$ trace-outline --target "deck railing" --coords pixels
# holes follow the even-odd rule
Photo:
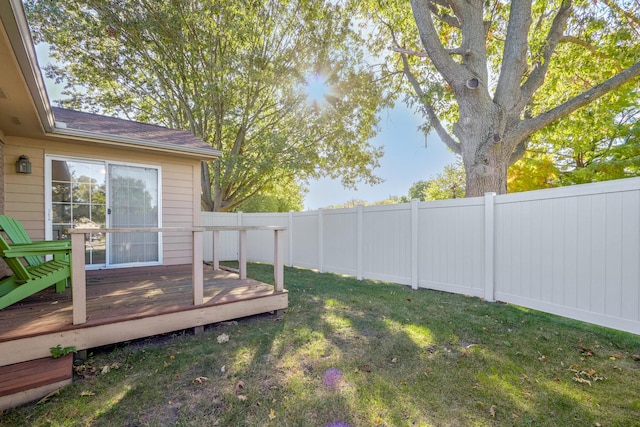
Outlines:
[[[213,266],[215,270],[219,269],[219,255],[220,251],[219,236],[220,231],[239,231],[239,273],[240,279],[246,279],[247,243],[247,231],[254,230],[269,230],[274,232],[274,274],[275,292],[283,292],[284,284],[283,264],[284,256],[284,244],[283,237],[286,227],[276,226],[206,226],[204,227],[172,227],[150,228],[78,228],[70,230],[72,246],[72,291],[73,325],[87,323],[86,293],[85,252],[85,235],[104,233],[177,232],[192,233],[193,262],[192,267],[193,305],[202,305],[204,301],[203,234],[207,232],[213,232]]]

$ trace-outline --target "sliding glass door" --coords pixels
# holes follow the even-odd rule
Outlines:
[[[155,167],[79,159],[69,159],[51,156],[47,158],[47,238],[57,240],[69,239],[68,228],[155,228],[161,226],[160,185],[160,169]],[[143,233],[111,233],[106,236],[102,233],[87,235],[85,242],[85,258],[87,266],[94,268],[118,266],[156,265],[161,263],[161,237],[155,232]]]

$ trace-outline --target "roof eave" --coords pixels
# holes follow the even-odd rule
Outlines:
[[[5,19],[3,22],[13,50],[22,72],[45,133],[52,132],[55,126],[55,121],[45,84],[38,63],[33,41],[22,3],[20,0],[10,0],[4,6],[8,6],[11,13],[3,13],[2,15]]]

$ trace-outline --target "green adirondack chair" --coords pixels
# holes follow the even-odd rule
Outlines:
[[[0,233],[0,255],[14,274],[0,280],[0,309],[5,308],[52,285],[56,285],[56,292],[64,292],[68,280],[71,276],[71,249],[69,241],[31,241],[28,235],[20,222],[8,216],[0,215],[0,230],[5,236]],[[47,255],[53,255],[53,259],[47,262],[43,257]]]

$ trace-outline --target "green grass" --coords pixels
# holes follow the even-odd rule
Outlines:
[[[176,334],[95,353],[80,370],[88,376],[41,403],[3,412],[0,425],[60,426],[67,425],[126,426],[323,426],[339,420],[354,426],[614,426],[637,425],[640,408],[640,363],[631,356],[640,354],[640,337],[504,304],[486,303],[476,298],[424,290],[416,291],[397,285],[353,279],[299,269],[285,269],[285,286],[289,291],[289,308],[282,316],[262,315],[208,327],[203,335]],[[248,276],[266,282],[272,282],[272,266],[251,263]],[[323,385],[323,373],[331,367],[341,370],[344,377],[335,389]],[[222,333],[229,337],[228,343],[217,342]]]

